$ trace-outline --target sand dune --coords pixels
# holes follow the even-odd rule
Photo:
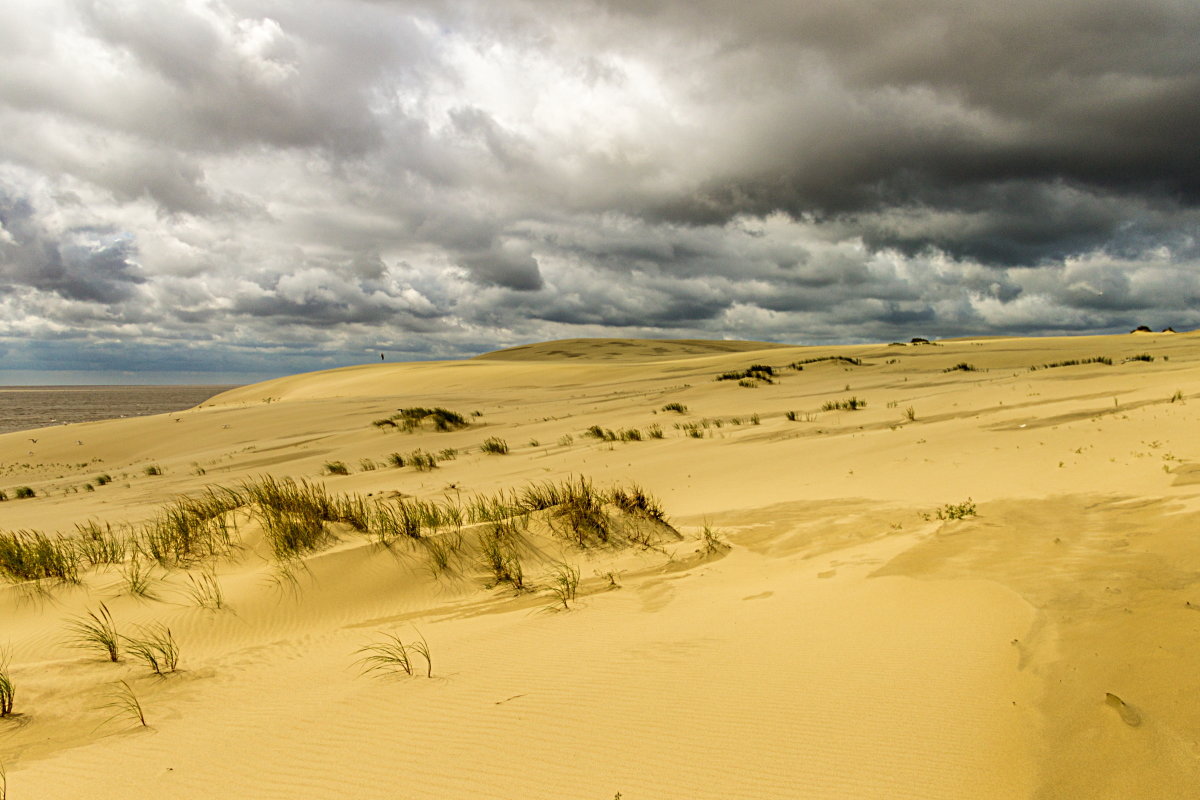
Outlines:
[[[738,342],[572,340],[525,346],[461,362],[368,365],[290,377],[233,390],[181,414],[70,425],[0,436],[0,573],[31,530],[87,542],[144,538],[176,499],[279,478],[323,485],[331,498],[359,498],[311,528],[313,549],[283,554],[278,531],[304,528],[300,516],[239,495],[218,514],[229,540],[216,554],[135,558],[149,585],[136,593],[130,552],[108,566],[80,565],[77,580],[8,580],[0,585],[0,642],[16,692],[11,716],[0,718],[0,755],[11,798],[245,797],[648,798],[1190,798],[1200,783],[1200,714],[1194,666],[1200,658],[1200,444],[1200,334],[1139,335],[803,347]],[[167,625],[180,650],[178,669],[158,677],[126,647],[119,662],[72,646],[69,626],[105,605],[122,634],[135,639]],[[429,643],[430,662],[410,651],[414,673],[365,673],[362,659],[389,636]],[[423,502],[462,516],[411,536],[388,528]],[[596,495],[516,508],[526,487],[575,486],[588,479]],[[470,424],[437,431],[433,416],[406,432],[400,408],[449,408]],[[122,680],[141,703],[148,726],[110,709]],[[637,484],[660,501],[668,526],[626,496],[606,493]],[[441,459],[431,471],[411,466],[418,450]],[[507,443],[507,455],[480,452],[489,437]]]

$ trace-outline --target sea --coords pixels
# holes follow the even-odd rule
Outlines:
[[[193,407],[222,392],[236,387],[231,385],[151,385],[143,386],[121,385],[89,386],[20,386],[0,387],[0,433],[4,433],[61,424],[176,412]]]

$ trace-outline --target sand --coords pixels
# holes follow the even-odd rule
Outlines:
[[[29,485],[39,496],[0,503],[0,529],[73,533],[81,522],[139,525],[176,497],[271,476],[310,480],[374,504],[409,498],[450,501],[584,475],[598,487],[636,483],[657,497],[679,536],[578,549],[536,519],[528,532],[527,591],[492,585],[469,545],[452,569],[435,574],[420,542],[387,547],[339,522],[329,525],[337,540],[283,572],[264,543],[261,521],[245,510],[235,513],[239,549],[207,565],[153,570],[152,599],[131,595],[117,567],[86,569],[79,583],[0,584],[0,639],[17,692],[12,716],[0,719],[0,756],[11,798],[247,797],[444,798],[1191,798],[1200,784],[1200,712],[1195,665],[1200,659],[1200,335],[1184,333],[803,348],[740,342],[575,340],[527,346],[466,361],[361,366],[285,378],[233,390],[180,414],[61,426],[0,436],[0,490]],[[128,654],[118,664],[70,645],[67,624],[104,603],[123,630],[164,622],[180,645],[179,670],[160,678]],[[362,649],[390,634],[429,642],[433,674],[363,674]],[[415,405],[479,413],[464,430],[403,432],[371,422]],[[390,452],[459,450],[432,472],[387,466]],[[141,701],[148,726],[103,708],[122,679]],[[578,594],[565,608],[550,591],[556,563],[579,569]],[[207,570],[222,587],[222,608],[201,608],[186,587]],[[584,435],[593,424],[609,430],[661,428],[665,438],[607,442]],[[776,368],[774,383],[715,379],[755,363]],[[507,456],[479,452],[488,436],[506,440]],[[1031,370],[1035,366],[1100,356],[1113,361]],[[853,396],[868,401],[860,410],[821,410]],[[327,475],[323,465],[340,459],[351,474]],[[725,544],[705,547],[705,525]]]

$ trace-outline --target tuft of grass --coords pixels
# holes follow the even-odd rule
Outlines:
[[[940,520],[959,520],[967,517],[976,515],[976,504],[969,498],[961,503],[949,503],[936,510],[936,518]]]
[[[420,542],[425,548],[429,558],[430,570],[436,576],[444,574],[450,571],[452,562],[463,548],[464,542],[459,533],[420,538]]]
[[[567,433],[560,437],[557,442],[559,446],[565,447],[569,446],[574,442],[574,438],[571,434]]]
[[[162,468],[158,465],[149,465],[144,468],[144,474],[147,476],[161,476],[163,472]]]
[[[1141,353],[1124,359],[1125,362],[1137,361],[1144,362],[1153,362],[1155,357],[1147,353]]]
[[[113,531],[111,525],[106,523],[102,528],[97,521],[75,525],[78,535],[75,541],[75,548],[78,558],[92,566],[123,564],[128,553],[128,539]]]
[[[430,471],[438,467],[438,458],[432,454],[421,450],[417,450],[407,454],[407,464],[420,472]]]
[[[434,408],[413,407],[399,409],[398,413],[394,414],[387,418],[374,420],[372,424],[381,429],[398,428],[410,433],[423,428],[431,428],[435,431],[446,432],[469,427],[470,423],[462,414],[440,407]],[[471,416],[482,416],[477,411]]]
[[[488,454],[504,455],[509,453],[509,445],[505,440],[497,437],[488,437],[480,447],[481,452]]]
[[[148,599],[154,599],[154,594],[151,588],[153,568],[151,564],[143,561],[136,553],[121,569],[122,581],[128,593],[132,596]]]
[[[331,461],[326,463],[323,465],[323,469],[327,474],[334,475],[349,475],[349,468],[343,461]]]
[[[28,486],[21,486],[14,489],[13,494],[14,498],[19,499],[27,499],[36,497],[36,493],[35,490]]]
[[[563,606],[564,610],[569,609],[569,603],[575,601],[580,577],[579,569],[565,562],[559,562],[554,565],[551,577],[550,591]]]
[[[977,367],[966,362],[960,362],[952,366],[944,369],[941,371],[945,373],[959,371],[971,372],[978,371]]]
[[[146,663],[153,673],[160,676],[176,671],[180,653],[178,645],[169,628],[161,624],[139,628],[140,638],[122,636],[128,653]]]
[[[80,649],[101,651],[112,663],[118,662],[120,637],[110,612],[105,604],[101,602],[99,612],[91,611],[85,616],[79,617],[70,621],[67,626],[70,637],[68,642],[69,646]]]
[[[913,406],[907,406],[904,412],[905,419],[910,422],[915,422],[917,418],[915,410]]]
[[[481,540],[480,554],[485,568],[490,570],[494,579],[493,586],[507,583],[519,593],[526,588],[523,569],[518,549],[519,533],[517,525],[513,519],[495,521]]]
[[[111,483],[113,479],[110,475],[106,474],[102,474],[95,477],[93,481],[97,486],[103,486]]]
[[[1112,366],[1113,363],[1111,358],[1104,356],[1098,356],[1081,359],[1072,359],[1039,365],[1031,366],[1029,371],[1036,371],[1042,369],[1048,369],[1097,363]]]
[[[104,722],[110,722],[120,717],[135,719],[144,727],[148,727],[142,706],[131,686],[124,680],[120,680],[113,687],[112,691],[107,695],[109,701],[98,707],[102,710],[109,709],[114,712]]]
[[[633,516],[639,516],[666,523],[666,517],[658,500],[634,483],[627,489],[619,487],[613,488],[608,495],[608,500],[625,514]]]
[[[15,695],[15,686],[8,671],[8,656],[4,653],[0,653],[0,718],[8,716],[12,713]]]
[[[39,531],[17,531],[10,533],[0,533],[0,573],[15,582],[54,579],[69,583],[77,583],[79,579],[78,571],[79,563],[78,554],[73,542],[60,536],[51,537]]]
[[[653,424],[647,428],[646,433],[648,438],[653,439],[664,439],[664,434],[662,428],[657,424]]]
[[[372,471],[376,470],[377,466],[373,459],[364,458],[359,461],[360,471]]]
[[[375,672],[392,673],[403,672],[411,677],[414,673],[413,653],[421,656],[427,661],[427,677],[432,677],[432,664],[429,646],[424,637],[418,631],[419,642],[405,643],[398,634],[383,634],[384,640],[361,648],[357,652],[366,654],[357,661],[363,665],[363,673]]]
[[[796,361],[788,366],[798,371],[803,371],[804,365],[828,361],[839,362],[856,366],[861,366],[863,362],[858,358],[836,355],[832,356],[817,357]]]
[[[661,410],[665,412],[674,412],[680,414],[686,414],[688,410],[686,405],[678,402],[672,402],[663,406]]]
[[[405,458],[399,453],[393,452],[387,458],[387,463],[391,466],[397,468],[403,468],[405,465]]]
[[[213,572],[201,572],[198,576],[190,573],[187,576],[188,584],[184,587],[184,591],[194,604],[202,608],[217,611],[225,607],[222,587]]]
[[[826,401],[822,406],[822,411],[843,410],[855,411],[866,407],[867,403],[866,399],[860,399],[853,396],[847,399],[838,401]]]
[[[1184,396],[1182,390],[1176,390],[1170,399],[1170,403],[1180,402],[1184,400]]]
[[[702,550],[704,554],[711,555],[727,551],[731,546],[720,538],[719,534],[710,525],[706,523],[702,529],[701,536]]]

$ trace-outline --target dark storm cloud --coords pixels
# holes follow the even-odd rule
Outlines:
[[[0,239],[0,281],[54,293],[66,299],[113,303],[128,299],[133,295],[136,286],[146,281],[135,261],[136,249],[133,243],[111,231],[78,228],[67,231],[57,240],[38,225],[33,209],[27,200],[8,196],[0,186],[0,227],[6,235]]]
[[[271,0],[9,0],[0,14],[0,348],[29,354],[28,339],[107,354],[108,364],[185,349],[192,366],[259,363],[247,353],[279,351],[313,367],[382,350],[441,357],[536,339],[584,335],[725,336],[803,341],[861,340],[994,332],[1043,333],[1200,324],[1200,5],[1172,0],[966,0],[754,0],[541,0],[278,3]]]

